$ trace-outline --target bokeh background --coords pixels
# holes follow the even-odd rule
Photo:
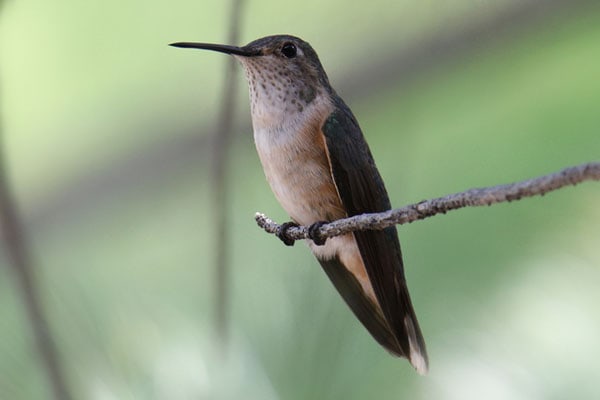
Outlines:
[[[510,204],[458,211],[399,228],[409,286],[429,349],[431,370],[427,377],[418,376],[406,361],[393,358],[380,348],[352,316],[302,242],[290,249],[257,228],[252,217],[258,210],[281,222],[288,219],[268,189],[253,146],[246,88],[238,67],[239,90],[227,183],[230,272],[226,339],[215,333],[215,229],[210,176],[211,136],[215,129],[227,60],[223,55],[167,47],[173,41],[223,42],[227,38],[230,4],[226,2],[57,1],[46,2],[8,0],[0,4],[0,108],[7,170],[29,236],[40,294],[74,399],[527,399],[600,398],[600,343],[600,188],[595,182]],[[241,44],[272,33],[290,33],[303,37],[316,48],[333,84],[357,114],[386,183],[394,207],[467,189],[521,180],[600,158],[600,7],[592,1],[430,0],[347,2],[248,0],[240,17]],[[8,258],[0,253],[0,399],[48,399],[51,395]]]

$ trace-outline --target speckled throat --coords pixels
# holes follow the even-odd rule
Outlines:
[[[318,80],[312,79],[305,79],[300,68],[290,68],[289,64],[283,64],[276,56],[268,55],[259,57],[236,57],[243,66],[248,83],[253,121],[257,124],[263,126],[269,126],[286,125],[287,120],[293,120],[305,111],[307,107],[313,103],[318,96],[328,96],[327,90],[318,87]],[[311,74],[307,74],[309,78]]]

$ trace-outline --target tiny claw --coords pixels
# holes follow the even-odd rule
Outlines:
[[[294,222],[289,221],[291,222],[286,222],[281,224],[276,234],[277,237],[287,246],[293,246],[295,242],[295,240],[290,238],[287,234],[287,232],[288,228],[293,227],[298,227],[299,225]]]
[[[308,227],[308,237],[318,246],[323,246],[325,243],[327,239],[326,237],[322,237],[319,231],[320,228],[324,225],[328,223],[327,221],[319,221],[312,224]]]

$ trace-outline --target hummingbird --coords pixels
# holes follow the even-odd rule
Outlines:
[[[242,65],[248,85],[255,145],[267,180],[275,196],[292,221],[283,224],[277,235],[288,246],[295,242],[285,235],[290,226],[309,225],[308,246],[341,296],[355,315],[377,342],[395,356],[407,358],[418,373],[425,374],[429,368],[425,344],[408,291],[396,226],[381,230],[359,231],[327,239],[320,237],[318,228],[325,223],[360,214],[386,211],[392,208],[388,194],[357,120],[350,109],[332,87],[317,54],[310,44],[297,37],[288,35],[274,35],[257,39],[244,46],[189,42],[171,43],[174,47],[210,50],[231,55]]]

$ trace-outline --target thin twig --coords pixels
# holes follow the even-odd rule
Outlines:
[[[216,235],[215,249],[216,251],[214,264],[215,272],[215,323],[217,334],[224,346],[227,342],[229,303],[230,296],[229,283],[229,272],[230,268],[228,255],[229,245],[229,234],[227,221],[229,200],[229,191],[227,167],[230,161],[230,150],[233,134],[232,123],[234,119],[234,113],[236,106],[236,97],[238,82],[236,78],[235,60],[229,56],[226,60],[226,70],[222,101],[215,131],[213,137],[212,182],[213,186],[215,218],[214,223]],[[232,0],[227,43],[232,44],[238,43],[241,16],[243,4],[243,0]]]
[[[57,400],[68,400],[72,398],[69,391],[66,378],[56,345],[50,330],[47,317],[43,309],[29,246],[11,189],[8,180],[8,176],[4,153],[2,132],[0,130],[0,235],[18,288],[33,334],[40,361],[52,389],[53,397]]]
[[[483,188],[475,188],[462,192],[430,200],[425,200],[418,203],[380,213],[363,214],[331,222],[320,227],[318,232],[320,236],[328,238],[359,230],[382,230],[389,226],[406,224],[442,213],[466,207],[487,206],[498,203],[518,200],[522,198],[542,195],[569,185],[575,185],[584,181],[600,180],[600,162],[592,162],[572,167],[547,175],[515,183]],[[255,217],[257,224],[267,232],[275,235],[282,227],[261,213],[256,213]],[[287,237],[294,240],[304,239],[308,238],[308,227],[289,227],[286,232]]]

